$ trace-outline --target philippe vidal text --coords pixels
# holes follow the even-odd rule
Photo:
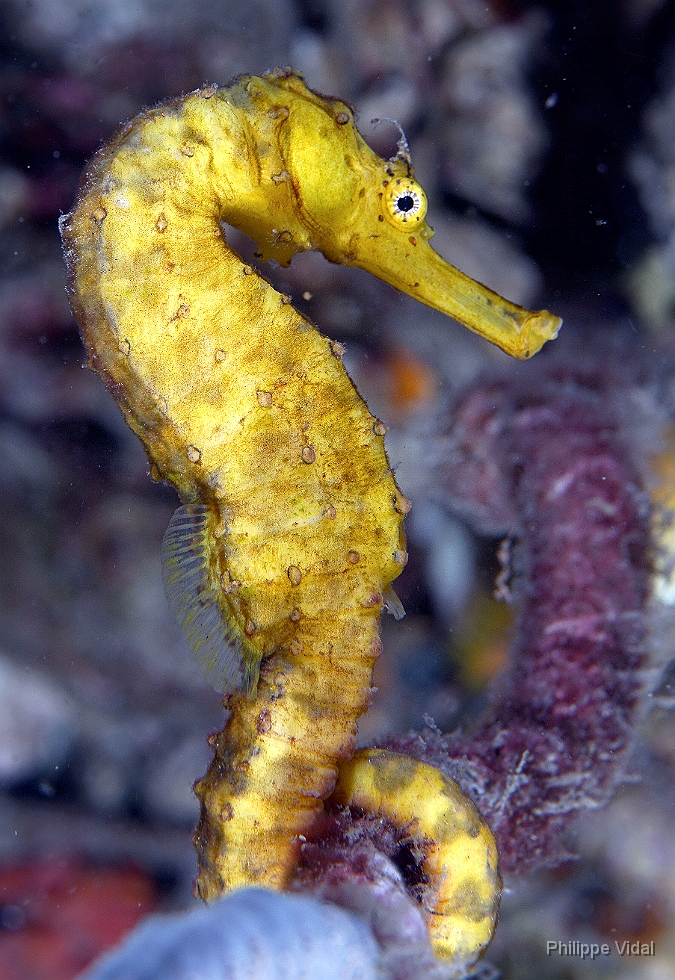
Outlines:
[[[588,958],[592,960],[601,956],[609,956],[613,953],[623,956],[655,956],[655,945],[654,941],[647,943],[614,940],[613,944],[605,943],[586,943],[578,941],[546,941],[547,956],[556,955],[584,959]]]

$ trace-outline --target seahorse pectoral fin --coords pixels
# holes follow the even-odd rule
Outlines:
[[[419,301],[452,317],[470,329],[484,337],[509,354],[521,359],[527,359],[540,350],[544,343],[556,337],[562,323],[562,319],[546,311],[531,312],[510,302],[467,276],[446,262],[428,243],[426,229],[408,236],[383,224],[378,234],[352,242],[352,256],[347,263],[360,267]]]
[[[184,633],[189,646],[211,685],[220,693],[229,693],[235,690],[245,690],[251,696],[257,685],[261,657],[233,622],[224,613],[221,602],[221,590],[214,577],[210,555],[213,539],[212,517],[205,505],[182,505],[175,511],[169,523],[162,542],[162,573],[168,603]]]

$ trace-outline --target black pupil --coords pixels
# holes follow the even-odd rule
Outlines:
[[[413,209],[415,205],[415,201],[413,197],[409,194],[399,197],[397,203],[399,211],[403,212],[407,212]]]

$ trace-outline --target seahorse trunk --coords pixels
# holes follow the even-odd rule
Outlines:
[[[227,701],[232,714],[225,731],[214,738],[215,760],[197,789],[203,812],[196,838],[200,859],[199,893],[209,899],[232,887],[254,883],[282,887],[294,865],[297,841],[332,789],[340,761],[353,752],[356,720],[369,701],[372,665],[379,649],[378,622],[387,588],[405,563],[402,516],[409,506],[397,489],[383,448],[384,427],[368,411],[341,364],[339,352],[280,295],[228,248],[218,222],[227,217],[291,251],[306,247],[278,131],[301,112],[301,97],[279,90],[277,102],[264,95],[271,85],[254,79],[217,94],[210,88],[138,116],[93,160],[74,212],[62,221],[73,305],[93,367],[101,374],[146,449],[156,478],[171,481],[186,505],[175,517],[165,539],[167,590],[198,654],[212,673],[219,669],[216,641],[225,647],[222,689],[255,688],[260,661],[262,674],[254,699],[235,692]]]
[[[210,740],[216,753],[206,776],[196,784],[195,791],[201,802],[201,815],[194,839],[200,863],[196,891],[206,901],[216,898],[229,888],[256,883],[282,889],[296,865],[302,836],[309,831],[323,800],[334,788],[338,763],[352,756],[355,747],[356,717],[369,705],[371,670],[380,648],[376,619],[366,615],[333,624],[330,640],[301,630],[292,650],[274,655],[264,662],[256,698],[248,701],[241,693],[230,698],[231,717],[225,729]],[[332,672],[325,669],[327,659],[333,666]]]

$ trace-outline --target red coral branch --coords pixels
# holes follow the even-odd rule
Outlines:
[[[493,692],[485,720],[472,734],[444,736],[432,730],[388,741],[385,745],[441,767],[472,796],[498,838],[503,871],[520,871],[557,863],[566,856],[562,835],[576,811],[605,804],[620,779],[642,700],[645,657],[645,606],[648,597],[651,554],[649,508],[637,468],[624,444],[610,384],[602,377],[555,369],[526,390],[506,379],[473,387],[457,404],[449,421],[448,452],[438,472],[454,503],[482,529],[505,531],[516,538],[516,593],[520,606],[510,665]]]

